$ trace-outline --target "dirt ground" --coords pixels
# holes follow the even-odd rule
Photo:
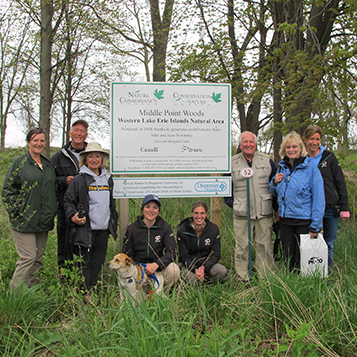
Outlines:
[[[346,177],[348,181],[352,181],[356,186],[357,184],[357,174],[351,171],[345,170],[343,170],[343,172]]]

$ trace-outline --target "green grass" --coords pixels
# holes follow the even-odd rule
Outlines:
[[[159,296],[134,304],[129,295],[121,303],[115,274],[105,266],[93,295],[93,302],[85,304],[74,283],[65,284],[58,282],[56,260],[56,236],[53,230],[50,234],[40,276],[41,284],[34,288],[18,291],[15,295],[9,293],[9,285],[17,257],[4,208],[0,203],[0,268],[0,355],[5,356],[160,356],[293,356],[353,356],[357,354],[357,284],[357,246],[355,242],[356,222],[341,223],[339,234],[335,249],[335,264],[328,282],[317,277],[290,276],[286,274],[281,263],[277,264],[277,271],[264,279],[254,278],[251,284],[245,285],[236,282],[234,275],[234,242],[232,210],[222,203],[222,262],[230,271],[227,281],[221,285],[204,285],[195,289],[181,280],[167,298]],[[180,221],[188,215],[193,199],[162,199],[162,216],[176,229]],[[140,210],[141,200],[130,200],[130,222],[135,219]],[[110,239],[107,261],[120,251],[119,243]],[[11,158],[0,157],[0,161],[10,165]],[[6,171],[2,165],[1,182]],[[10,157],[18,156],[18,151]]]

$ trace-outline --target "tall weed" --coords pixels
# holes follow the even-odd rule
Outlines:
[[[40,277],[41,284],[37,288],[21,290],[16,297],[8,293],[8,288],[17,257],[11,235],[6,212],[0,202],[0,268],[0,355],[17,357],[30,356],[153,356],[312,356],[353,356],[357,354],[356,328],[357,324],[357,265],[357,247],[354,242],[357,223],[341,223],[335,250],[334,266],[328,280],[322,280],[318,277],[288,276],[279,261],[277,271],[264,278],[255,278],[248,284],[240,284],[234,277],[234,252],[233,211],[222,202],[221,213],[222,262],[230,271],[226,283],[214,285],[204,284],[196,289],[181,279],[169,297],[153,296],[151,300],[135,302],[127,295],[122,303],[120,297],[116,274],[104,266],[91,301],[85,303],[83,296],[78,290],[75,276],[67,281],[59,281],[56,259],[57,245],[55,231],[50,232]],[[195,198],[166,199],[162,200],[161,215],[171,224],[175,232],[181,220],[188,216]],[[131,223],[140,213],[141,199],[129,200]],[[108,262],[120,249],[119,242],[110,239],[107,258]],[[8,165],[20,153],[0,153],[0,159]],[[8,170],[3,168],[2,176]],[[1,155],[10,155],[6,159]],[[209,198],[204,199],[209,205]]]

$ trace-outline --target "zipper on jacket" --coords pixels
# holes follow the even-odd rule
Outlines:
[[[283,217],[285,217],[286,206],[285,199],[286,193],[288,189],[288,183],[286,186],[286,188],[284,194],[283,198],[282,196],[282,200],[284,203],[284,208]],[[298,167],[300,164],[296,167],[294,168],[292,172],[288,175],[287,180],[287,184],[288,182],[289,183],[291,177],[294,173],[294,172],[298,171],[296,170],[301,168]]]
[[[193,261],[195,263],[198,258],[200,253],[199,254],[200,250],[199,240],[200,241],[199,235],[198,237],[196,233],[197,241],[197,250],[198,252],[196,256]]]
[[[147,259],[149,259],[150,245],[150,227],[148,230],[148,237],[147,252]]]
[[[77,173],[79,172],[79,166],[77,164],[70,155],[67,151],[66,149],[62,148],[62,150],[61,150],[64,155],[72,161],[72,162],[75,166]]]

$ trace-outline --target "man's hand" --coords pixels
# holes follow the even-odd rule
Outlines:
[[[66,185],[68,186],[72,180],[74,176],[67,176],[66,179]]]

